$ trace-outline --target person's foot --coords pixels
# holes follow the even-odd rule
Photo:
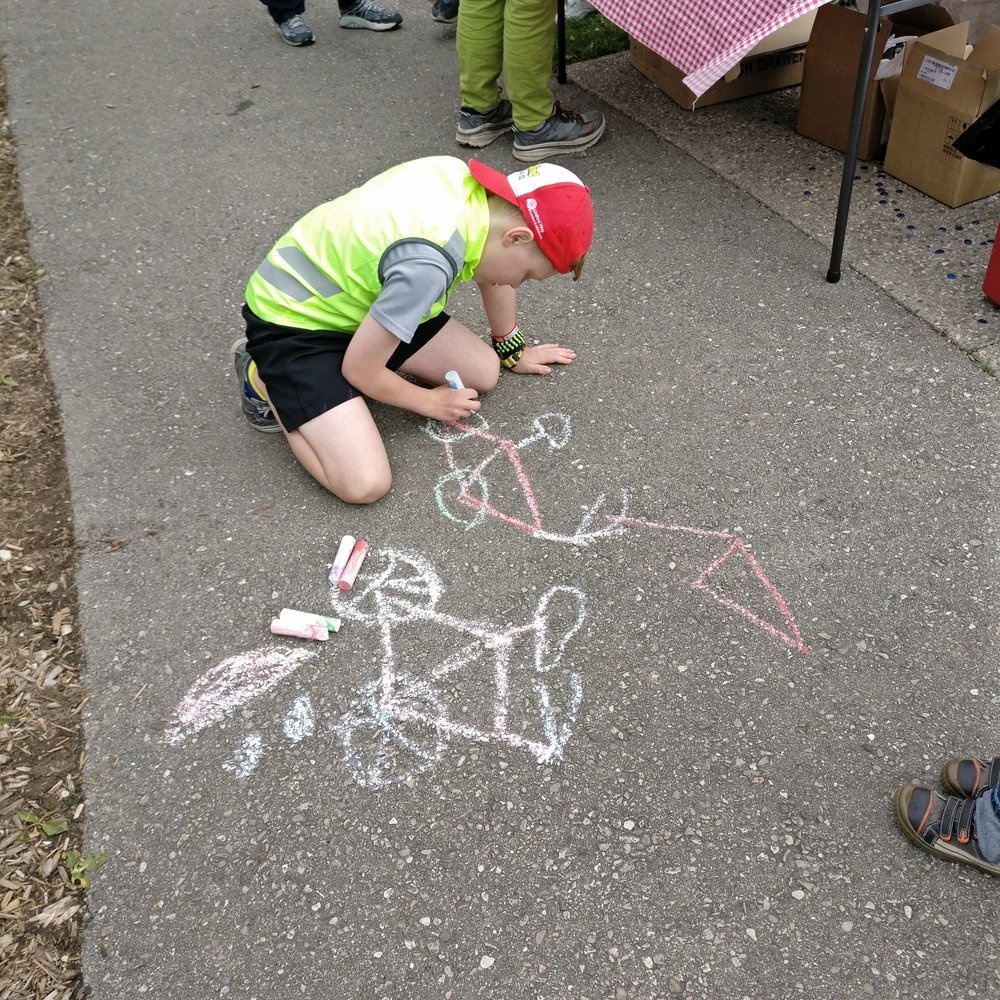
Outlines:
[[[941,780],[943,787],[952,795],[968,797],[974,797],[984,790],[1000,783],[1000,755],[989,758],[953,758],[947,761],[942,769]]]
[[[603,114],[592,110],[581,114],[563,109],[557,101],[553,114],[544,122],[533,130],[525,131],[516,130],[513,146],[513,156],[521,162],[537,162],[552,156],[585,150],[596,144],[603,135],[606,124]]]
[[[568,0],[565,4],[565,15],[566,19],[573,20],[582,19],[598,12],[594,6],[586,0]]]
[[[379,31],[392,30],[402,23],[402,15],[396,11],[369,0],[361,0],[348,10],[342,10],[339,19],[339,26],[343,28],[358,28]]]
[[[273,414],[267,401],[261,397],[250,381],[249,372],[252,360],[246,349],[246,338],[238,338],[231,347],[236,374],[240,384],[241,405],[243,414],[248,424],[256,430],[267,433],[281,432],[281,426]]]
[[[502,98],[497,107],[490,111],[482,113],[466,108],[460,109],[456,138],[458,145],[481,148],[491,143],[500,136],[510,131],[513,125],[512,106],[508,100]]]
[[[975,826],[976,799],[942,795],[931,789],[909,783],[898,790],[894,798],[894,808],[897,821],[904,834],[916,845],[939,857],[965,864],[994,875],[1000,875],[1000,865],[987,861],[979,850]]]
[[[457,20],[459,7],[459,0],[434,0],[431,13],[433,20],[442,23],[453,23]]]
[[[277,25],[283,40],[288,44],[294,46],[304,46],[312,44],[315,39],[312,31],[301,15],[294,15]]]

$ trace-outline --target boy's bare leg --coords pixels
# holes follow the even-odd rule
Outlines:
[[[392,485],[391,469],[380,434],[364,398],[358,396],[284,434],[297,460],[314,479],[345,503],[371,504],[386,494]],[[471,330],[452,318],[427,344],[410,358],[399,370],[432,385],[444,385],[444,373],[451,368],[458,370],[466,386],[482,393],[494,389],[499,378],[499,361],[493,349]]]
[[[296,458],[311,476],[337,497],[347,503],[366,504],[376,501],[389,491],[392,481],[390,466],[380,434],[364,399],[359,396],[345,402],[300,426],[297,430],[285,434]]]
[[[465,386],[480,393],[490,392],[496,386],[499,376],[499,361],[494,349],[462,323],[450,318],[446,325],[423,347],[404,363],[399,370],[433,386],[444,385],[444,374],[452,368],[458,372]]]

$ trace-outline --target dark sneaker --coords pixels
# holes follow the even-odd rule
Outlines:
[[[514,130],[513,157],[521,162],[536,162],[557,155],[575,152],[589,148],[597,143],[603,135],[606,124],[603,114],[593,110],[582,114],[562,109],[557,101],[553,114],[537,128],[529,131]]]
[[[994,875],[1000,875],[1000,864],[993,864],[986,860],[979,850],[975,828],[976,799],[944,796],[931,789],[909,783],[899,789],[894,798],[895,816],[904,834],[916,845],[939,857],[965,864]]]
[[[502,99],[496,108],[491,111],[480,113],[468,108],[460,108],[456,139],[457,144],[477,148],[481,148],[489,144],[502,135],[510,131],[513,125],[512,106],[508,100]]]
[[[277,25],[283,40],[288,44],[294,46],[305,46],[314,43],[314,36],[312,31],[301,15],[294,15]]]
[[[433,20],[442,23],[453,23],[458,19],[459,0],[436,0],[433,4],[431,13]]]
[[[402,15],[397,12],[371,0],[361,0],[348,10],[340,10],[339,25],[343,28],[359,28],[379,31],[392,30],[402,23]]]
[[[246,338],[240,338],[232,345],[231,352],[233,356],[235,372],[240,383],[240,391],[242,411],[247,423],[256,430],[267,433],[281,432],[280,424],[274,416],[266,400],[262,399],[250,383],[248,376],[251,358],[246,349]]]
[[[953,795],[973,798],[984,790],[1000,783],[1000,755],[988,759],[976,758],[952,758],[945,763],[941,773],[941,782],[946,791]]]

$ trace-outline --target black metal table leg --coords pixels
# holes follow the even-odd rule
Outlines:
[[[830,263],[827,275],[827,282],[834,283],[840,281],[842,257],[855,173],[865,99],[867,94],[876,41],[878,33],[881,8],[881,0],[871,0],[869,8],[856,84],[835,225]]]

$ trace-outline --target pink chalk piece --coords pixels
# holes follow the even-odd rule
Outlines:
[[[331,583],[337,583],[342,575],[346,565],[356,545],[356,539],[350,535],[345,535],[342,539],[329,572],[329,579]]]
[[[356,544],[338,582],[339,589],[343,591],[351,590],[362,564],[369,549],[368,543],[360,538]]]
[[[272,619],[270,628],[271,632],[275,634],[314,640],[328,641],[329,633],[326,628],[315,624],[298,621],[294,622],[280,619]]]

